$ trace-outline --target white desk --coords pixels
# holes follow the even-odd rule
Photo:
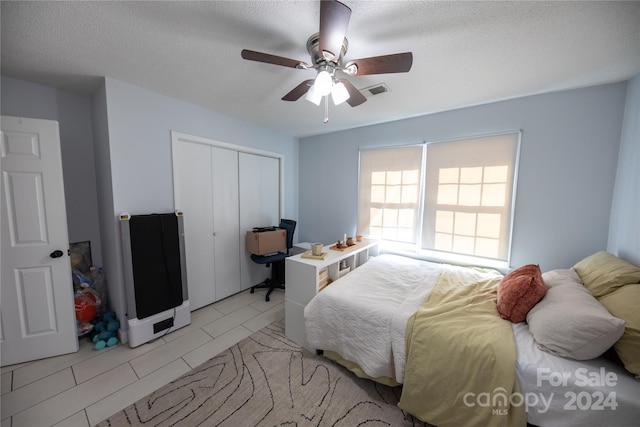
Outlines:
[[[304,323],[304,309],[306,305],[319,291],[321,276],[327,274],[330,281],[337,280],[340,276],[340,265],[342,260],[351,271],[365,263],[370,256],[378,256],[378,241],[365,239],[356,244],[354,248],[346,251],[331,250],[328,245],[323,247],[323,252],[327,252],[328,256],[323,260],[318,260],[302,258],[300,254],[286,258],[285,273],[285,332],[287,337],[301,346],[313,351],[306,342],[306,333]]]

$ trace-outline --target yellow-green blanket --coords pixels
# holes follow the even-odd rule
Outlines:
[[[499,273],[491,270],[450,267],[441,274],[433,290],[413,316],[408,321],[406,334],[407,348],[407,357],[403,390],[399,407],[427,422],[441,427],[452,426],[526,426],[524,405],[518,405],[519,390],[515,370],[515,344],[510,322],[499,317],[496,306],[496,287],[502,277]],[[510,405],[510,399],[518,406]]]

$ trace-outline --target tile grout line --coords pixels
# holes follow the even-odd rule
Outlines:
[[[193,330],[203,332],[210,338],[190,351],[193,351],[215,340],[236,327],[241,326],[247,336],[256,332],[247,325],[252,322],[261,323],[263,322],[256,322],[256,318],[261,316],[270,317],[273,315],[265,316],[266,313],[285,302],[283,301],[272,301],[272,304],[266,304],[260,299],[253,299],[240,296],[242,299],[239,301],[231,302],[230,307],[236,306],[234,310],[225,313],[216,308],[216,302],[208,306],[212,310],[222,314],[222,316],[203,325],[198,326]],[[246,307],[253,309],[256,314],[216,337],[213,336],[203,328],[208,325],[212,324]],[[69,368],[71,372],[74,385],[67,390],[70,390],[80,386],[83,383],[78,383],[78,374],[74,367],[81,363],[85,363],[100,354],[88,354],[78,360],[72,360],[64,362],[65,366],[38,379],[30,382],[17,389],[18,390],[25,386],[41,380]],[[129,369],[134,373],[136,380],[124,387],[122,387],[110,394],[110,395],[122,392],[123,389],[164,368],[166,364],[142,377],[133,367],[131,362],[135,358],[124,361],[111,369],[115,369],[126,364]],[[16,381],[16,370],[31,366],[38,367],[38,361],[32,361],[18,366],[14,369],[9,370],[9,393],[16,391],[14,388]],[[76,422],[83,418],[90,427],[90,418],[86,407],[82,409],[83,414],[81,416],[78,411],[73,414],[68,414],[63,420],[76,416]],[[191,369],[193,369],[185,358],[187,352],[174,359],[169,364],[179,360]],[[161,337],[156,338],[162,341],[154,351],[160,350],[166,345],[170,343]],[[13,426],[15,416],[11,416],[4,420],[8,423],[3,427]],[[38,403],[41,403],[54,397],[61,393],[57,393]],[[236,304],[241,301],[245,303],[236,305]],[[236,342],[230,345],[236,345]],[[25,411],[30,409],[24,408]]]

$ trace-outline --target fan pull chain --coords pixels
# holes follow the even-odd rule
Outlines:
[[[325,115],[323,122],[325,124],[329,122],[329,118],[328,114],[329,106],[328,95],[324,96]]]

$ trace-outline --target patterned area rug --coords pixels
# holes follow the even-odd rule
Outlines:
[[[325,358],[306,351],[285,337],[283,322],[275,322],[176,380],[101,422],[99,426],[263,426],[426,426],[423,423],[396,407],[402,388],[392,388],[367,380],[358,378],[342,367]]]

